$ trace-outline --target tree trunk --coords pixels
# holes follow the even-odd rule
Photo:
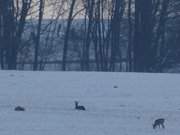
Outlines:
[[[128,23],[129,27],[128,34],[128,53],[127,51],[128,55],[128,62],[129,60],[128,67],[128,71],[130,71],[131,73],[133,64],[132,58],[133,60],[132,53],[132,30],[133,32],[132,27],[132,11],[131,10],[132,6],[131,8],[132,2],[132,0],[129,0],[128,3]]]
[[[38,20],[37,31],[35,41],[35,51],[34,56],[35,54],[34,59],[33,70],[36,70],[34,71],[38,70],[38,62],[39,50],[40,44],[41,32],[42,22],[44,11],[44,2],[46,1],[43,0],[38,1],[40,2],[39,5],[39,16]]]
[[[151,71],[151,69],[153,61],[152,42],[153,27],[152,26],[152,0],[136,0],[135,3],[135,24],[134,43],[134,71],[137,72],[147,72]]]
[[[68,49],[69,35],[70,30],[73,19],[72,16],[73,16],[73,12],[76,0],[72,0],[72,1],[69,14],[67,25],[65,36],[64,43],[63,51],[62,66],[62,70],[65,71],[66,70],[66,66],[67,54]]]

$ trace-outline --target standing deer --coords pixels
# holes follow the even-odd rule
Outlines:
[[[86,110],[84,106],[80,106],[78,105],[78,101],[75,101],[75,109],[77,110],[81,110],[85,111]]]
[[[157,125],[160,129],[160,127],[165,128],[164,124],[165,120],[164,118],[160,118],[155,120],[153,125],[153,129],[156,129]]]

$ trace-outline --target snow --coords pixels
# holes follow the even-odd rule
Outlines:
[[[3,135],[179,135],[180,131],[179,127],[180,123],[180,74],[149,74],[127,73],[113,73],[81,72],[46,72],[0,71],[0,134]],[[156,118],[165,118],[165,129],[153,129],[152,124]],[[84,105],[87,109],[86,111],[78,111],[74,109],[74,101],[76,100],[80,101],[80,105]],[[19,105],[25,107],[26,111],[24,112],[18,112],[14,111],[14,108]],[[113,87],[117,85],[117,89]]]

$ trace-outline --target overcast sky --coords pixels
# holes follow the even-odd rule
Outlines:
[[[56,3],[58,4],[51,3],[54,1],[46,0],[45,13],[44,17],[45,19],[47,18],[51,18],[53,14],[56,16],[55,14],[61,13],[59,14],[65,13],[59,18],[67,18],[68,14],[67,9],[70,8],[70,4],[67,4],[67,3],[62,6],[62,4],[60,3]],[[77,10],[82,9],[82,5],[80,1],[81,0],[77,0],[76,2],[75,9],[77,9],[73,12],[76,13]],[[77,18],[81,18],[83,16],[79,14],[78,16],[77,14]],[[60,0],[55,0],[58,1]]]

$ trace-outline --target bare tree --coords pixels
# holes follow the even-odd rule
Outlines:
[[[68,18],[67,22],[67,26],[65,34],[64,44],[63,51],[63,55],[62,62],[63,60],[62,65],[62,70],[65,71],[66,70],[66,66],[67,54],[68,48],[69,34],[71,26],[73,19],[73,13],[76,0],[72,0],[71,6],[70,9]]]
[[[133,30],[132,15],[132,0],[128,0],[128,27],[129,25],[128,34],[128,53],[127,51],[128,57],[128,62],[129,60],[128,67],[128,71],[132,71],[133,69],[133,56],[132,55],[133,51],[132,38],[133,34],[132,36]]]
[[[151,48],[152,46],[153,25],[152,20],[152,0],[147,0],[149,1],[143,0],[136,0],[135,3],[135,24],[134,43],[134,70],[137,72],[147,72],[151,70],[151,67],[153,63],[153,53]]]
[[[121,59],[121,55],[120,42],[120,37],[121,25],[122,17],[124,13],[125,5],[124,6],[125,2],[124,1],[114,0],[113,3],[113,7],[112,11],[113,11],[111,23],[111,28],[112,32],[111,39],[111,50],[110,67],[110,71],[114,71],[115,69],[115,62],[117,59],[118,56],[120,60]]]
[[[22,34],[23,34],[26,21],[26,17],[27,17],[30,6],[32,1],[30,0],[21,0],[23,1],[18,0],[14,1],[15,0],[9,0],[5,1],[1,1],[0,5],[1,5],[0,19],[1,31],[1,55],[1,68],[4,69],[6,63],[8,69],[16,69],[17,58],[19,46],[21,43]]]
[[[38,68],[38,62],[39,50],[41,35],[42,22],[44,11],[45,0],[44,2],[44,0],[40,0],[39,3],[39,14],[38,19],[37,32],[35,38],[35,51],[34,56],[35,54],[34,59],[34,61],[33,70],[37,70]]]

